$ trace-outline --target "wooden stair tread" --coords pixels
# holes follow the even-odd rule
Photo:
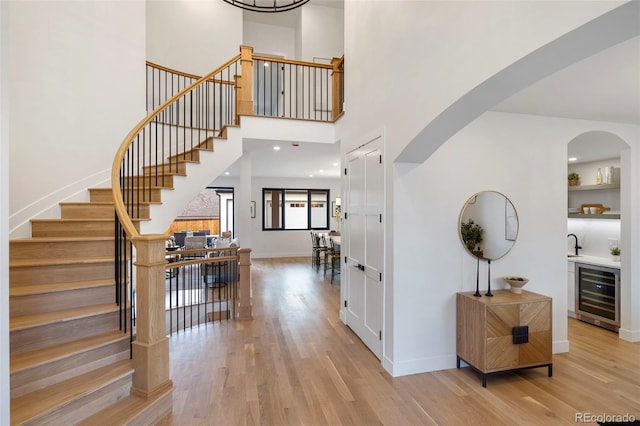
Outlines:
[[[60,292],[67,291],[105,286],[111,286],[115,285],[115,280],[86,280],[84,281],[69,282],[61,283],[41,284],[25,285],[10,287],[9,292],[10,297],[17,297]]]
[[[11,374],[17,373],[34,367],[52,362],[102,346],[114,342],[125,339],[129,339],[129,335],[125,334],[120,331],[114,331],[52,346],[45,349],[38,349],[10,355],[10,370]]]
[[[115,312],[120,308],[113,302],[112,304],[96,305],[46,313],[41,314],[20,316],[10,318],[10,331],[15,331],[49,324],[65,322],[91,316]]]
[[[38,417],[54,411],[69,404],[74,401],[87,395],[133,373],[130,359],[103,367],[73,378],[19,397],[11,399],[11,418],[12,424],[22,424]]]
[[[63,205],[90,205],[88,204],[103,206],[107,205],[111,205],[115,204],[113,202],[101,201],[79,201],[75,202],[61,202],[58,204]]]
[[[134,395],[130,395],[117,401],[108,407],[76,424],[76,426],[99,426],[126,425],[130,424],[142,413],[147,410],[153,410],[158,408],[154,406],[158,400],[164,397],[174,389],[170,386],[165,392],[148,398],[144,398]]]
[[[201,147],[194,147],[193,150],[203,151],[210,152],[214,152],[214,150],[213,148]]]
[[[187,172],[182,172],[174,171],[170,172],[166,171],[162,172],[156,172],[152,170],[147,173],[146,173],[142,176],[154,177],[157,175],[158,177],[163,175],[168,176],[187,176]],[[145,166],[148,167],[156,167],[154,166]],[[149,170],[148,168],[144,170]]]
[[[106,257],[84,257],[62,258],[45,258],[23,259],[18,259],[10,260],[10,267],[25,267],[42,266],[61,265],[82,264],[99,263],[114,262],[114,256],[108,256]]]
[[[127,187],[128,190],[150,190],[148,189],[155,190],[159,190],[166,189],[165,187],[152,185],[150,186],[141,186]],[[90,188],[89,191],[107,191],[111,192],[113,190],[110,188]],[[185,162],[189,161],[192,162],[189,160],[184,160]],[[144,167],[148,167],[150,166],[146,166]]]
[[[18,239],[11,239],[10,242],[12,244],[24,244],[35,243],[58,242],[74,242],[97,241],[113,241],[115,237],[103,237],[97,236],[93,237],[87,236],[82,237],[33,237]]]
[[[56,219],[31,219],[31,222],[51,223],[60,222],[65,222],[72,223],[77,222],[77,223],[90,221],[91,222],[114,222],[114,218],[58,218]],[[134,222],[139,221],[145,219],[135,218],[130,218]]]
[[[62,202],[58,204],[62,207],[65,206],[94,206],[99,207],[110,206],[114,206],[114,202],[96,201],[88,201],[86,202]],[[137,204],[144,205],[155,204],[148,201],[139,201]]]

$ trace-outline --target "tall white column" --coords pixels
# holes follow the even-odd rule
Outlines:
[[[250,155],[243,155],[240,160],[240,177],[237,192],[234,196],[235,224],[235,236],[239,239],[241,247],[247,248],[251,248],[251,227],[250,208],[252,196],[251,191],[251,186],[252,168]]]
[[[640,199],[637,195],[637,182],[640,182],[640,172],[637,168],[640,164],[640,146],[621,151],[621,212],[623,216],[621,223],[621,260],[624,265],[624,273],[621,273],[620,292],[620,304],[621,322],[619,332],[619,337],[624,340],[635,342],[640,341],[640,265],[631,259],[637,259],[640,248],[640,227],[632,225],[640,222]]]

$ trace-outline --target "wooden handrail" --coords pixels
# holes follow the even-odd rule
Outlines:
[[[136,338],[132,345],[132,354],[135,371],[131,393],[149,398],[171,391],[173,384],[169,376],[169,347],[166,332],[165,296],[158,285],[163,286],[167,270],[203,263],[237,262],[238,278],[236,320],[248,320],[252,319],[251,288],[251,248],[239,248],[236,256],[222,256],[212,260],[184,259],[168,264],[163,249],[167,236],[163,234],[139,235],[131,216],[142,215],[140,208],[136,214],[133,207],[149,201],[151,194],[145,196],[132,190],[146,190],[147,185],[161,187],[170,186],[170,180],[164,181],[165,176],[173,177],[178,167],[178,156],[188,153],[184,137],[182,147],[169,145],[169,158],[175,158],[166,171],[163,165],[152,164],[152,146],[140,148],[137,142],[146,142],[146,131],[151,142],[153,130],[157,130],[151,123],[162,126],[163,134],[167,126],[176,129],[176,141],[179,129],[204,131],[207,142],[216,131],[223,132],[226,126],[239,123],[239,115],[254,115],[254,88],[253,67],[256,60],[268,61],[286,65],[318,68],[321,79],[333,70],[332,79],[319,82],[320,95],[327,94],[327,104],[321,108],[333,107],[328,100],[329,88],[341,96],[333,104],[335,121],[336,112],[341,113],[342,101],[342,59],[334,58],[330,64],[319,64],[253,55],[253,47],[241,45],[240,53],[215,70],[201,77],[147,62],[153,76],[157,70],[174,74],[169,78],[182,77],[191,79],[192,83],[172,96],[165,91],[158,99],[160,103],[165,96],[170,96],[137,124],[126,136],[118,149],[113,161],[111,177],[113,202],[117,217],[115,230],[116,246],[115,272],[116,288],[130,289],[133,301],[133,284],[130,280],[136,276]],[[209,83],[213,83],[214,94],[216,86],[222,86],[218,100],[222,107],[218,124],[214,118],[211,128],[207,115],[200,115],[199,102],[202,97],[201,88],[210,89]],[[156,163],[165,155],[163,139],[159,149],[154,152]],[[135,273],[133,271],[132,244],[136,250]],[[156,169],[156,176],[136,173]],[[184,250],[181,254],[197,253],[203,250]],[[134,206],[127,205],[124,198],[130,196]],[[312,104],[308,96],[304,101],[310,109]],[[126,295],[120,304],[127,306]],[[201,145],[194,145],[192,137],[191,150]],[[158,174],[161,174],[162,182],[158,184]],[[207,113],[210,103],[204,103]],[[313,101],[314,113],[318,108]],[[162,76],[164,83],[169,76]],[[318,92],[313,85],[314,96]],[[195,144],[203,143],[201,138]],[[189,127],[185,117],[189,117]]]
[[[163,71],[178,75],[183,77],[195,79],[199,79],[201,76],[196,75],[177,70],[160,65],[154,63],[149,61],[146,61],[146,65],[157,69]]]
[[[284,64],[297,65],[328,69],[333,69],[333,64],[324,64],[309,62],[279,58],[270,57],[255,55],[253,55],[253,60],[259,60],[269,62],[275,62]]]
[[[235,81],[211,78],[238,61],[253,61],[258,60],[298,66],[303,66],[329,70],[337,71],[342,68],[344,61],[344,55],[340,58],[333,58],[330,64],[323,64],[257,55],[253,55],[252,47],[241,46],[241,53],[236,56],[215,70],[204,76],[200,76],[176,70],[147,61],[147,65],[156,69],[182,76],[196,80],[156,108],[136,125],[127,135],[119,148],[113,161],[111,179],[114,202],[116,213],[125,232],[131,238],[139,235],[128,213],[123,200],[123,194],[119,182],[122,163],[130,146],[145,127],[160,114],[185,95],[203,83],[210,82],[227,85],[235,85],[242,92],[242,96],[237,96],[238,107],[236,112],[238,116],[242,115],[253,114],[253,98],[251,94],[253,87],[252,83],[242,84],[242,77],[252,82],[251,71],[247,72],[247,76],[237,75]],[[336,95],[341,92],[341,76],[333,75],[333,90],[334,96],[332,108],[334,121],[343,114],[341,100]]]
[[[166,101],[155,109],[135,126],[128,134],[123,141],[117,152],[112,165],[111,183],[115,209],[119,219],[127,235],[131,238],[139,236],[139,235],[128,213],[122,197],[122,193],[119,180],[122,163],[127,151],[137,135],[141,132],[143,128],[153,120],[158,114],[166,109],[177,100],[197,86],[200,85],[235,62],[239,60],[241,55],[239,54],[220,67],[208,74],[202,77]]]
[[[166,67],[147,61],[146,60],[146,65],[153,68],[169,73],[175,74],[180,77],[190,78],[196,80],[201,78],[201,76],[180,71],[176,70]],[[231,85],[235,84],[235,82],[230,80],[211,79],[207,81],[213,83]]]

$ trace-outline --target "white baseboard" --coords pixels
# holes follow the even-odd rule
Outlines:
[[[428,358],[424,358],[397,362],[393,362],[387,358],[383,359],[383,367],[394,377],[398,377],[408,375],[424,373],[454,368],[456,367],[456,355],[445,355]]]
[[[619,338],[626,341],[634,343],[640,341],[640,330],[629,330],[621,328],[618,330],[619,336]]]
[[[563,340],[559,341],[554,341],[552,344],[552,353],[555,354],[561,353],[565,353],[569,352],[570,342],[567,340]]]

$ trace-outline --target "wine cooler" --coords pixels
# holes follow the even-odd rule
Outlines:
[[[575,280],[576,278],[576,303],[575,307],[576,317],[580,320],[617,332],[620,324],[619,313],[619,285],[620,271],[619,269],[576,263]]]

